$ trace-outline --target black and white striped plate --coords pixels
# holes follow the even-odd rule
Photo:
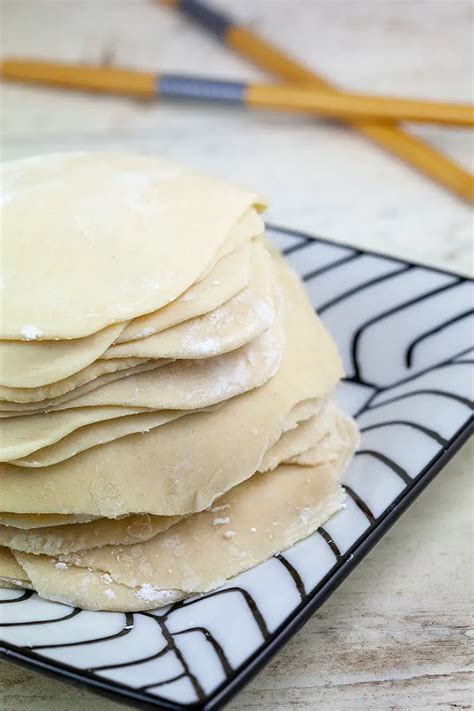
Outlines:
[[[474,368],[473,283],[456,275],[357,250],[270,225],[269,233],[305,281],[313,303],[337,341],[344,360],[347,377],[339,393],[345,409],[356,417],[362,434],[360,450],[342,479],[348,495],[347,506],[313,535],[265,563],[241,575],[217,591],[154,612],[133,614],[89,612],[42,600],[30,592],[0,590],[0,649],[8,659],[84,684],[101,693],[116,695],[136,706],[169,708],[217,708],[241,687],[327,598],[463,443],[469,434]]]

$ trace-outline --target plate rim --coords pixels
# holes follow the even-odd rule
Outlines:
[[[304,230],[300,230],[279,225],[265,221],[265,227],[274,232],[291,235],[296,238],[302,238],[309,242],[316,241],[324,243],[329,245],[353,250],[356,253],[369,255],[386,260],[420,268],[450,276],[459,277],[466,281],[474,283],[474,278],[465,273],[453,270],[447,269],[434,265],[427,264],[413,259],[406,259],[372,249],[361,246],[357,246],[351,243],[313,234]]]
[[[274,656],[291,637],[297,632],[343,582],[460,449],[474,431],[474,415],[470,415],[448,443],[402,491],[385,511],[369,525],[361,535],[341,557],[315,588],[270,635],[268,639],[204,700],[187,704],[179,704],[104,678],[61,662],[50,660],[34,652],[0,640],[0,658],[56,679],[70,683],[120,703],[126,703],[135,708],[142,709],[156,708],[170,711],[189,710],[216,711],[238,693]],[[366,254],[407,265],[413,265],[430,271],[458,277],[473,283],[473,278],[464,274],[378,252],[302,231],[267,222],[266,226],[270,231],[289,235],[297,238],[325,243],[335,247],[348,248],[359,254]]]

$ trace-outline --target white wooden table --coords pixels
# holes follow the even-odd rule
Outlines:
[[[359,245],[465,272],[472,271],[472,215],[465,204],[346,129],[307,118],[183,104],[143,104],[125,99],[83,95],[45,89],[9,86],[2,91],[2,159],[75,148],[137,150],[167,155],[223,176],[234,178],[265,192],[271,201],[270,220]],[[473,684],[469,664],[469,647],[472,642],[472,486],[473,448],[466,446],[356,571],[260,675],[229,706],[234,709],[427,709],[470,708],[473,703]],[[353,89],[465,101],[472,100],[472,5],[462,0],[331,0],[221,0],[219,4],[336,81]],[[265,76],[171,12],[144,0],[0,0],[2,53],[94,62],[109,62],[148,69],[199,72],[219,77],[261,79]],[[98,711],[120,706],[5,663],[0,664],[0,708],[5,711],[58,711],[82,705]],[[472,137],[465,131],[422,127],[415,131],[468,167],[473,155]]]

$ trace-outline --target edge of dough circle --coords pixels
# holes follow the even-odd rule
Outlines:
[[[43,156],[4,163],[1,169],[1,216],[2,306],[0,310],[0,340],[48,340],[86,337],[114,323],[124,322],[159,309],[175,299],[195,282],[213,260],[243,213],[251,207],[262,210],[265,202],[254,193],[220,179],[213,179],[162,158],[112,153],[69,153]]]

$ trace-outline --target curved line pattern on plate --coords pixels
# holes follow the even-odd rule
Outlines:
[[[121,637],[130,633],[134,627],[134,619],[133,614],[128,612],[129,613],[123,613],[125,616],[125,624],[119,632],[103,637],[95,638],[85,641],[79,642],[59,643],[47,645],[32,645],[30,648],[35,651],[42,649],[64,648],[65,647],[75,646],[78,644],[84,645],[95,644],[99,642],[103,642]],[[100,669],[98,666],[95,670]]]
[[[276,554],[274,557],[285,567],[292,578],[294,582],[300,596],[303,601],[306,596],[306,591],[305,587],[304,582],[296,569],[288,560],[283,554]]]
[[[414,268],[411,264],[404,267],[398,268],[392,272],[374,277],[363,282],[354,287],[323,303],[317,307],[317,310],[320,315],[325,311],[339,303],[364,290],[365,289],[387,281]]]
[[[190,634],[197,632],[203,635],[205,639],[212,647],[216,653],[222,666],[224,672],[228,677],[232,673],[233,669],[222,648],[218,641],[212,635],[207,628],[201,627],[194,627],[194,628],[181,631],[173,634],[175,636]]]
[[[345,406],[361,424],[361,447],[342,480],[347,493],[346,506],[312,536],[224,585],[221,589],[152,612],[134,613],[88,613],[52,602],[53,609],[29,591],[0,590],[0,635],[28,657],[28,650],[41,651],[42,658],[65,662],[88,678],[99,678],[123,693],[123,684],[141,692],[151,705],[162,702],[176,705],[206,701],[246,665],[252,655],[271,643],[274,634],[351,556],[359,541],[379,524],[379,519],[430,465],[466,423],[473,406],[472,381],[472,335],[465,326],[473,300],[455,313],[454,290],[469,282],[460,277],[347,247],[281,228],[269,226],[268,232],[306,283],[312,300],[338,342],[349,374],[339,394]],[[408,428],[417,443],[416,468],[407,469],[387,454],[386,441],[400,436],[399,429]],[[374,327],[383,329],[371,337],[387,339],[394,368],[389,382],[379,382],[382,365],[376,352],[361,354],[361,344]],[[445,337],[439,356],[430,347],[430,360],[425,360],[427,349],[419,346],[435,336],[440,339],[455,323],[462,340]],[[428,327],[419,308],[435,297],[437,308],[429,316],[440,320]],[[408,334],[391,327],[391,317],[402,311]],[[50,624],[64,627],[63,643],[52,641]],[[35,626],[34,644],[25,644],[27,628]],[[155,621],[156,637],[144,626],[146,619]],[[411,454],[400,450],[400,462]],[[64,608],[64,615],[57,614],[56,607]]]
[[[335,556],[337,560],[340,560],[342,556],[341,552],[339,548],[333,539],[323,526],[318,529],[318,532],[327,544]]]
[[[470,309],[455,317],[447,320],[433,328],[430,329],[414,339],[407,350],[405,357],[406,365],[408,369],[412,366],[414,357],[414,352],[416,348],[421,342],[438,333],[448,326],[450,326],[470,316],[474,315],[474,310]]]

